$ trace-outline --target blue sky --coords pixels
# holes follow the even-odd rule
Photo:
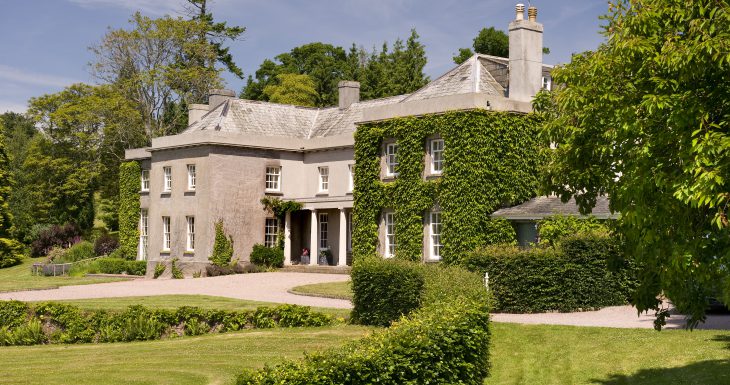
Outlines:
[[[426,49],[428,62],[425,72],[433,79],[453,67],[452,57],[460,47],[470,47],[474,36],[482,27],[493,26],[505,30],[514,16],[514,6],[518,0],[218,0],[213,0],[211,7],[215,18],[246,27],[247,31],[242,39],[231,44],[231,51],[235,60],[247,75],[252,74],[263,60],[305,43],[320,41],[348,48],[354,42],[369,49],[387,40],[391,44],[398,37],[407,38],[411,28],[416,28]],[[93,83],[87,65],[92,58],[87,48],[100,40],[107,28],[127,27],[128,18],[136,9],[149,16],[181,15],[183,0],[4,0],[0,24],[0,111],[24,111],[30,97],[56,92],[75,82]],[[568,62],[572,53],[595,49],[602,40],[599,16],[607,11],[606,0],[532,0],[539,10],[538,20],[545,25],[544,43],[552,52],[543,61],[552,64]],[[226,74],[227,88],[239,91],[245,82]]]

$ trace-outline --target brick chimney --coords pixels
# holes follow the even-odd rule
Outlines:
[[[360,98],[360,83],[355,81],[340,81],[338,84],[338,91],[339,108],[343,109],[348,107],[354,103],[359,102]]]
[[[211,89],[209,92],[209,101],[208,105],[210,110],[214,109],[226,101],[235,97],[235,93],[233,90],[223,89]]]
[[[537,7],[531,6],[528,10],[528,19],[525,19],[524,10],[524,4],[517,4],[515,20],[509,24],[509,99],[530,102],[541,88],[542,84],[542,71],[543,25],[537,22]]]

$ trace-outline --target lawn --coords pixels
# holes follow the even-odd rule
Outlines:
[[[292,293],[305,295],[352,300],[353,295],[351,285],[351,281],[347,281],[343,282],[333,282],[298,286],[291,289]]]
[[[0,347],[3,364],[2,384],[95,384],[173,384],[177,385],[194,384],[231,384],[236,374],[245,368],[259,368],[266,364],[274,364],[286,358],[300,358],[305,351],[316,351],[336,346],[365,335],[370,329],[364,327],[339,325],[332,327],[252,330],[241,332],[181,338],[159,341],[127,343],[35,346],[29,347]]]
[[[107,310],[123,310],[131,305],[143,305],[152,308],[174,309],[183,306],[194,306],[206,309],[235,310],[254,310],[258,307],[263,306],[278,306],[282,304],[227,298],[221,297],[198,295],[163,295],[159,296],[124,297],[93,299],[70,300],[56,301],[72,304],[88,310],[106,309]],[[349,318],[350,309],[316,308],[312,309],[318,311],[332,315],[336,317]]]
[[[26,258],[21,265],[0,269],[0,292],[34,289],[42,289],[55,288],[61,286],[90,284],[116,281],[124,279],[114,278],[76,277],[55,277],[33,276],[31,272],[32,263],[42,262],[45,258]]]

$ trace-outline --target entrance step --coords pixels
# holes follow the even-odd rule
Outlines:
[[[287,272],[314,273],[339,274],[344,274],[349,275],[351,271],[351,266],[321,266],[317,265],[313,266],[309,265],[290,265],[282,268],[278,271]]]

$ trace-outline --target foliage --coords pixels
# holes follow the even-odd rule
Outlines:
[[[538,236],[540,244],[545,245],[555,245],[563,238],[580,234],[589,234],[608,235],[609,231],[608,227],[593,216],[586,217],[581,217],[562,215],[552,215],[544,218],[538,222]]]
[[[563,238],[558,247],[522,249],[509,245],[495,245],[482,248],[471,253],[466,257],[464,264],[468,269],[482,274],[489,273],[489,288],[493,294],[496,311],[514,313],[534,313],[554,311],[566,312],[592,310],[608,306],[623,305],[627,303],[636,284],[633,264],[623,260],[620,244],[614,239],[603,235],[585,234]]]
[[[174,279],[183,279],[184,277],[182,270],[176,266],[179,259],[175,258],[171,260],[171,266],[170,264],[171,270],[171,277]]]
[[[119,242],[117,238],[112,236],[108,234],[103,234],[97,238],[94,243],[94,251],[97,256],[108,256],[119,247]]]
[[[12,216],[10,206],[11,192],[12,194],[11,186],[13,182],[11,175],[11,167],[10,160],[6,151],[4,141],[3,135],[0,135],[0,268],[12,266],[19,264],[23,257],[23,249],[21,244],[10,236],[13,231],[12,224]],[[0,120],[0,130],[4,135],[4,130],[2,122]]]
[[[415,117],[400,118],[360,125],[355,134],[355,171],[353,251],[355,260],[375,254],[378,243],[378,226],[381,209],[394,208],[396,218],[395,229],[397,240],[396,258],[421,260],[423,232],[423,213],[438,204],[442,214],[442,257],[446,263],[457,263],[464,253],[496,238],[489,215],[503,204],[518,204],[534,196],[538,186],[537,171],[542,162],[541,145],[537,138],[538,120],[537,116],[476,110]],[[439,179],[423,178],[426,139],[438,133],[445,141],[444,160],[446,165],[443,175]],[[394,137],[398,145],[398,177],[393,181],[381,181],[381,149],[383,141]]]
[[[170,336],[189,335],[234,331],[250,328],[277,327],[326,326],[332,324],[332,317],[326,314],[314,312],[310,308],[293,305],[284,305],[273,307],[260,307],[253,311],[206,310],[193,307],[181,307],[175,310],[162,310],[150,309],[139,305],[129,306],[126,310],[119,312],[110,312],[103,310],[85,311],[73,305],[49,302],[29,305],[16,301],[0,301],[0,315],[4,316],[0,321],[0,345],[32,345],[46,342],[57,343],[82,343],[156,340]],[[49,327],[40,328],[41,322]]]
[[[225,234],[222,220],[220,220],[215,223],[215,236],[212,254],[210,255],[209,259],[211,263],[217,266],[226,266],[231,263],[233,256],[233,239]]]
[[[263,266],[267,268],[274,267],[283,267],[284,261],[284,254],[282,249],[275,247],[269,247],[259,244],[254,244],[250,258],[250,262],[259,266]]]
[[[0,268],[4,268],[17,265],[21,263],[24,257],[24,249],[22,245],[17,241],[13,239],[7,238],[0,238]]]
[[[277,84],[268,84],[264,89],[263,93],[271,103],[287,104],[310,107],[314,107],[318,96],[313,79],[309,76],[305,74],[293,74],[284,73],[276,75]]]
[[[562,84],[541,110],[550,120],[544,131],[545,138],[557,145],[550,164],[546,185],[566,200],[573,195],[584,213],[594,206],[597,195],[609,195],[612,210],[622,213],[617,225],[626,239],[628,253],[643,267],[635,303],[638,310],[660,309],[659,294],[664,293],[681,313],[691,315],[687,322],[691,327],[703,320],[708,296],[712,296],[719,286],[730,287],[730,227],[727,219],[730,160],[728,128],[730,123],[730,80],[726,75],[730,69],[730,7],[726,0],[666,1],[660,6],[646,0],[619,0],[612,3],[604,19],[606,41],[596,51],[575,55],[570,63],[554,72],[552,84]],[[661,311],[658,320],[661,325],[667,312]]]
[[[164,273],[166,269],[166,265],[163,263],[157,263],[155,266],[153,278],[156,279],[160,277]]]
[[[68,248],[77,243],[81,240],[81,231],[79,227],[72,223],[68,223],[62,226],[55,225],[45,228],[38,233],[38,238],[34,240],[31,245],[31,257],[37,257],[45,256],[55,247]]]
[[[134,259],[137,254],[137,247],[139,239],[139,229],[140,203],[139,194],[141,175],[141,168],[138,162],[134,161],[130,161],[121,164],[119,174],[119,204],[118,208],[119,230],[119,248],[126,259]]]
[[[287,362],[274,367],[266,367],[258,372],[246,371],[237,378],[238,385],[266,384],[369,384],[373,383],[390,384],[482,384],[489,371],[489,349],[490,341],[488,296],[477,275],[458,268],[447,269],[403,261],[390,261],[374,258],[357,262],[353,274],[369,275],[368,271],[385,272],[384,276],[391,276],[395,270],[426,279],[423,292],[431,290],[431,294],[424,294],[424,306],[395,322],[391,327],[339,349],[307,356],[305,361]],[[447,279],[457,277],[457,281],[466,285],[462,291],[450,289],[454,286]],[[363,289],[380,292],[381,287],[377,285],[357,286]],[[367,297],[376,297],[370,292]],[[391,289],[397,289],[397,285],[392,285]]]
[[[354,265],[352,273],[353,305],[352,320],[357,323],[368,325],[386,326],[417,309],[421,304],[421,295],[424,285],[424,278],[422,272],[418,269],[413,268],[411,263],[395,260],[381,263],[375,256],[358,262]]]
[[[498,218],[496,217],[484,222],[484,245],[499,244],[517,244],[516,232],[510,221],[504,218]]]
[[[284,219],[286,213],[289,213],[303,209],[302,208],[302,204],[300,202],[292,201],[284,201],[277,197],[270,197],[268,196],[261,199],[261,203],[266,211],[274,215],[281,223]]]
[[[27,156],[29,143],[37,131],[34,121],[25,115],[11,112],[0,114],[0,140],[4,141],[5,149],[8,159],[8,173],[13,176],[14,185],[2,183],[3,186],[12,187],[7,198],[8,209],[13,217],[11,235],[16,239],[26,244],[31,242],[27,233],[32,226],[25,225],[22,220],[27,218],[24,213],[28,212],[28,202],[26,192],[33,187],[20,183],[22,176],[22,167]]]
[[[509,57],[509,38],[506,33],[493,27],[481,29],[473,41],[474,52],[489,55],[500,57]],[[470,48],[461,48],[458,55],[453,57],[453,59],[456,64],[460,64],[464,62],[474,54]]]
[[[277,75],[286,74],[308,75],[314,82],[316,94],[315,106],[320,107],[338,105],[338,84],[342,79],[361,82],[361,98],[367,100],[413,92],[428,83],[428,78],[422,73],[427,61],[424,46],[418,41],[419,35],[413,29],[405,44],[401,39],[397,39],[389,52],[388,44],[384,43],[380,51],[374,50],[369,53],[353,44],[348,53],[343,48],[319,42],[307,44],[294,48],[289,52],[276,56],[274,61],[267,59],[261,64],[254,77],[249,76],[246,86],[241,93],[241,97],[253,100],[271,100],[264,90],[269,86],[282,84]]]
[[[229,265],[219,266],[214,264],[206,265],[206,277],[213,277],[227,275],[231,275],[236,273],[233,267]]]
[[[93,261],[86,266],[81,267],[86,273],[95,274],[127,274],[131,275],[144,276],[146,272],[147,262],[145,261],[132,261],[118,258],[108,257],[102,257]]]
[[[57,263],[68,263],[75,262],[87,259],[93,258],[97,255],[94,252],[94,248],[93,244],[87,241],[82,241],[75,244],[66,250],[65,250],[59,255],[54,256],[49,254],[48,262]]]

